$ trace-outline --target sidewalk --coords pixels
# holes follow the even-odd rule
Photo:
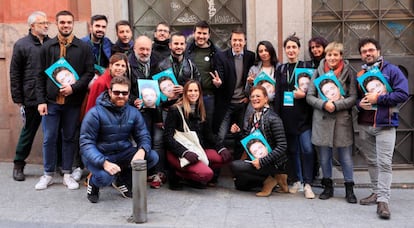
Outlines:
[[[317,199],[309,200],[304,198],[302,194],[285,194],[273,193],[270,197],[260,198],[255,196],[254,192],[241,192],[234,189],[232,181],[227,170],[223,170],[225,175],[220,178],[218,187],[201,190],[186,187],[183,191],[170,191],[166,185],[157,190],[148,188],[148,222],[143,224],[134,224],[126,222],[132,213],[132,200],[122,198],[116,190],[110,187],[101,189],[100,201],[96,204],[89,203],[86,197],[86,188],[82,184],[79,190],[67,190],[62,183],[62,178],[56,174],[55,183],[45,190],[37,192],[34,187],[42,173],[42,165],[27,165],[25,172],[27,177],[25,182],[17,182],[12,179],[12,163],[0,163],[0,180],[2,184],[0,191],[0,227],[175,227],[301,227],[412,227],[414,223],[414,191],[413,187],[414,179],[414,170],[401,170],[394,173],[394,183],[398,183],[393,190],[390,204],[391,214],[391,220],[379,220],[376,214],[376,206],[362,206],[358,204],[347,204],[344,198],[344,189],[342,184],[336,184],[334,198],[325,201]],[[355,192],[358,199],[370,195],[369,189],[361,187],[367,184],[369,179],[366,172],[355,172],[355,180],[358,185]],[[323,189],[314,187],[315,194],[319,194]],[[336,171],[334,175],[341,175]],[[402,188],[405,184],[407,189]]]

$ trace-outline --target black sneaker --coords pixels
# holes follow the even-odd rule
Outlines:
[[[119,191],[124,198],[132,198],[132,192],[130,187],[126,184],[116,181],[112,183],[112,185],[115,189]]]
[[[89,180],[88,178],[87,189],[87,196],[88,200],[92,203],[97,203],[99,199],[99,188],[95,186],[94,185],[89,183],[90,178]]]

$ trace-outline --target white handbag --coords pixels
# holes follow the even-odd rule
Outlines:
[[[200,144],[199,139],[196,132],[190,130],[186,122],[183,114],[180,107],[177,108],[182,118],[183,124],[183,132],[176,130],[175,129],[175,133],[173,137],[174,139],[185,147],[190,151],[195,153],[198,155],[198,159],[207,165],[209,164],[209,162],[206,154],[205,151]],[[181,167],[184,167],[190,163],[186,158],[182,157],[183,158],[179,158]]]

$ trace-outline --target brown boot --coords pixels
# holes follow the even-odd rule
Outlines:
[[[280,188],[276,191],[279,193],[288,193],[289,191],[287,181],[287,176],[288,178],[287,174],[276,174],[275,177],[276,181]]]
[[[256,196],[261,197],[265,197],[270,196],[273,190],[273,189],[277,184],[277,183],[276,179],[271,176],[268,176],[263,183],[262,191],[257,193],[256,192]]]

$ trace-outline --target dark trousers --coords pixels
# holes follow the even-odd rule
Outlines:
[[[269,176],[273,176],[276,174],[281,174],[286,172],[284,171],[278,170],[275,166],[271,165],[262,168],[258,170],[250,163],[246,162],[243,160],[234,160],[231,164],[231,169],[233,174],[235,186],[237,190],[247,191],[257,187],[262,187],[265,179]]]
[[[18,142],[16,148],[16,154],[14,159],[14,163],[16,164],[20,164],[24,165],[25,163],[25,159],[29,156],[35,136],[41,122],[41,117],[37,109],[37,106],[31,106],[29,107],[25,107],[24,110],[25,110],[26,122],[21,131]]]

